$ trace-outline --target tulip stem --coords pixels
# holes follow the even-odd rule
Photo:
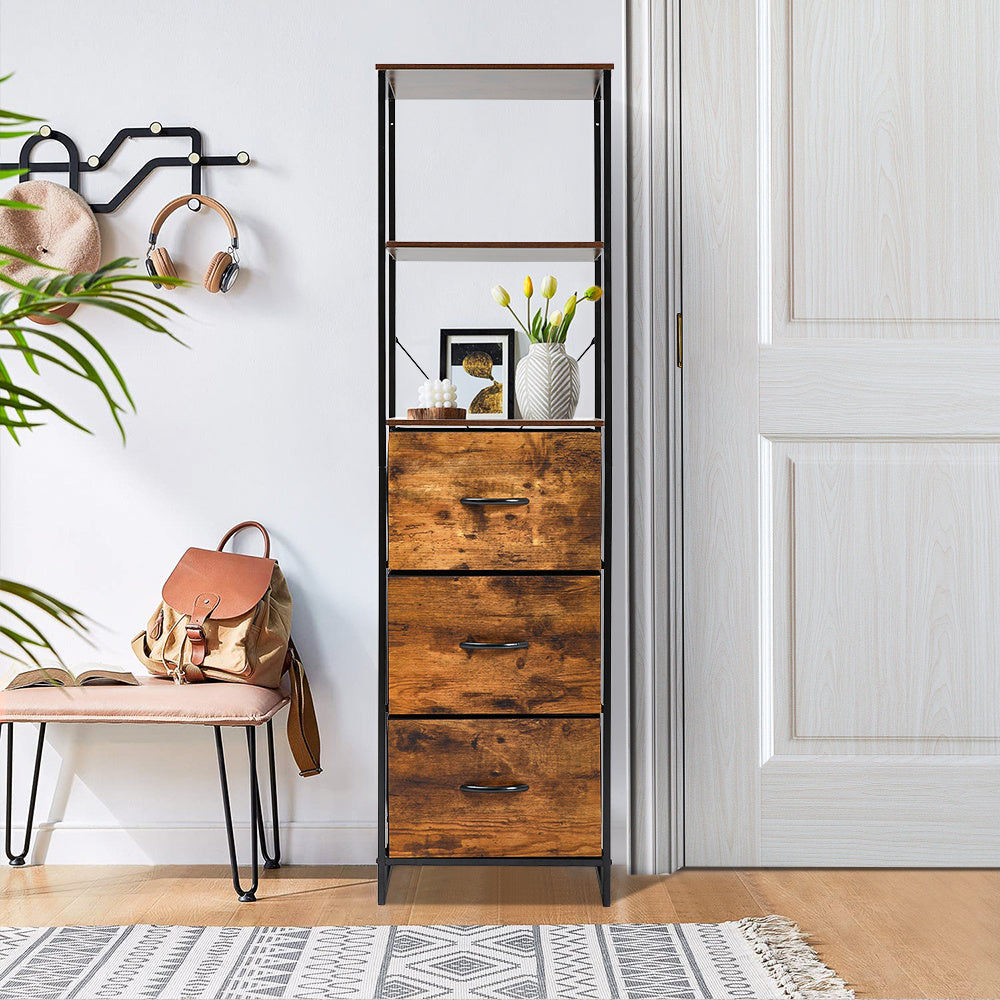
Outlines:
[[[506,307],[511,314],[527,335],[528,334],[528,330],[520,320],[514,311],[508,303]]]

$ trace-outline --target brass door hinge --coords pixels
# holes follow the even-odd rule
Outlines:
[[[680,369],[682,366],[683,341],[682,320],[682,314],[677,312],[676,317],[676,366]]]

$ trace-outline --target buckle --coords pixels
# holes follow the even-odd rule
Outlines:
[[[185,626],[186,635],[190,642],[204,642],[206,637],[203,627],[200,625],[195,625],[189,624]]]

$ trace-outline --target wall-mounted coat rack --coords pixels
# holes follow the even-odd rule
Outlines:
[[[90,204],[94,213],[107,213],[115,211],[145,179],[157,167],[188,167],[191,171],[191,194],[202,194],[202,167],[209,166],[250,164],[250,156],[245,150],[229,156],[208,156],[202,152],[202,137],[199,130],[191,127],[164,127],[158,121],[145,128],[122,128],[101,153],[90,156],[82,163],[76,143],[68,136],[45,125],[23,142],[18,163],[0,163],[0,170],[22,170],[21,181],[28,180],[30,173],[69,173],[69,188],[80,193],[80,173],[97,171],[107,165],[117,150],[127,139],[153,137],[188,137],[191,141],[191,151],[185,156],[164,156],[151,159],[105,204]],[[48,140],[59,142],[67,152],[67,161],[31,163],[31,150],[38,144]],[[200,208],[199,202],[192,202],[187,206],[195,212]]]

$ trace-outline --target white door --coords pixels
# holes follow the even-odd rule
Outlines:
[[[1000,2],[988,0],[682,0],[685,595],[686,861],[687,865],[995,865],[1000,863]]]

